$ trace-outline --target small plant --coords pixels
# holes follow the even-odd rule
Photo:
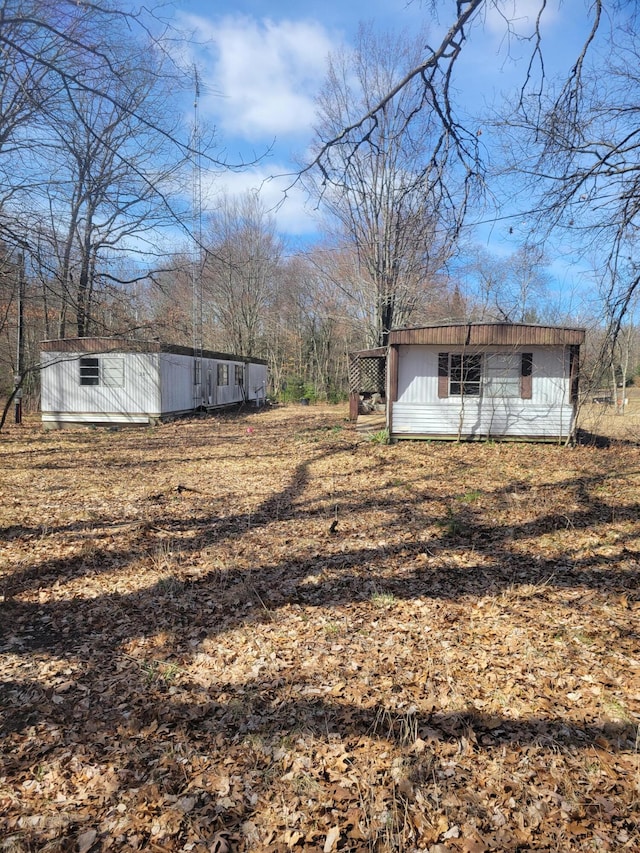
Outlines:
[[[292,776],[291,782],[292,788],[297,795],[305,797],[318,798],[322,792],[322,788],[317,779],[308,773],[303,772]]]
[[[634,723],[635,721],[633,717],[620,701],[616,698],[611,696],[605,696],[602,700],[602,704],[606,711],[614,720],[626,723]]]
[[[157,585],[157,590],[160,595],[172,595],[181,589],[182,585],[180,581],[175,576],[166,576],[159,579]]]
[[[175,555],[174,544],[170,538],[159,542],[152,557],[154,568],[158,571],[163,571],[170,570],[174,567],[176,554]]]
[[[401,746],[408,746],[414,744],[418,738],[418,730],[419,716],[414,705],[403,712],[399,710],[393,711],[386,708],[379,708],[372,726],[372,732],[375,736],[384,738]]]
[[[143,661],[140,666],[145,678],[146,683],[150,685],[158,681],[163,681],[167,684],[173,683],[181,669],[176,663],[157,660],[150,660],[148,661]]]
[[[152,684],[156,679],[158,674],[158,669],[157,662],[153,661],[147,662],[146,661],[141,664],[141,669],[145,676],[145,680],[148,685]]]
[[[396,599],[392,592],[375,592],[371,597],[371,601],[374,606],[381,608],[395,606]]]
[[[453,537],[463,534],[465,531],[465,525],[463,521],[453,508],[449,507],[447,510],[447,518],[439,521],[438,524],[443,528],[443,532],[448,536]]]
[[[387,428],[373,433],[369,437],[369,441],[374,444],[381,445],[389,445],[389,432]]]
[[[478,500],[483,495],[482,491],[476,489],[468,492],[458,498],[459,501],[465,503],[472,503]]]

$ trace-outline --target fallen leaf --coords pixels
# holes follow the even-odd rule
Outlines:
[[[327,835],[323,849],[323,853],[331,853],[335,848],[335,846],[340,836],[340,829],[338,826],[334,826],[334,827],[330,829]]]
[[[94,829],[89,829],[80,834],[77,839],[77,853],[88,853],[97,838],[97,831]]]

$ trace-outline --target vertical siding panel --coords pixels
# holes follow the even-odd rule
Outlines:
[[[266,365],[257,364],[253,363],[249,363],[247,373],[247,386],[246,391],[248,400],[265,400],[267,384],[267,370]]]
[[[193,407],[193,360],[192,356],[178,355],[171,353],[160,353],[161,402],[161,414],[166,414],[190,411]]]
[[[531,388],[531,399],[516,398],[466,397],[463,408],[460,397],[438,399],[438,362],[439,346],[403,345],[399,347],[399,387],[398,400],[392,407],[393,435],[437,435],[456,436],[462,419],[461,435],[465,437],[498,436],[559,438],[569,434],[573,425],[573,411],[570,401],[569,357],[567,348],[561,346],[547,347],[542,346],[528,347],[532,354]],[[486,352],[503,352],[508,348],[503,345],[487,347]]]
[[[101,339],[83,339],[79,342],[73,341],[48,342],[41,353],[42,367],[41,409],[44,422],[121,423],[144,423],[150,418],[192,411],[194,402],[193,374],[194,359],[191,354],[169,352],[151,344],[142,344],[138,347],[131,343],[121,349],[115,349],[114,342]],[[247,397],[265,399],[268,366],[261,364],[246,364],[238,359],[221,358],[203,358],[202,368],[205,381],[212,373],[212,391],[216,392],[217,366],[220,362],[229,366],[229,384],[221,388],[221,399],[212,401],[212,405],[242,402],[244,398],[243,387],[235,382],[235,367],[242,367],[245,372]],[[80,386],[79,366],[81,357],[89,352],[101,359],[122,360],[123,386],[104,385]],[[116,368],[110,375],[117,377],[121,372]],[[52,343],[59,345],[61,349],[54,349]]]

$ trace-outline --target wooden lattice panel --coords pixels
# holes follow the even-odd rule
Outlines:
[[[385,382],[385,359],[380,357],[373,358],[360,358],[357,363],[358,368],[358,386],[355,390],[359,393],[377,393],[384,394]]]

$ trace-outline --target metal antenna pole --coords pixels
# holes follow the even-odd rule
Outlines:
[[[192,297],[193,301],[192,312],[194,369],[194,408],[201,407],[203,400],[203,380],[202,371],[203,349],[203,302],[202,279],[203,254],[202,237],[202,204],[201,145],[198,110],[200,93],[200,83],[197,67],[194,66],[194,83],[195,87],[192,149],[193,167],[192,207],[194,251],[192,265]]]
[[[15,400],[15,424],[22,424],[22,389],[21,384],[23,380],[24,366],[24,313],[25,291],[25,261],[24,252],[20,251],[18,258],[18,313],[17,336],[16,369],[14,378],[16,389],[14,400]]]

